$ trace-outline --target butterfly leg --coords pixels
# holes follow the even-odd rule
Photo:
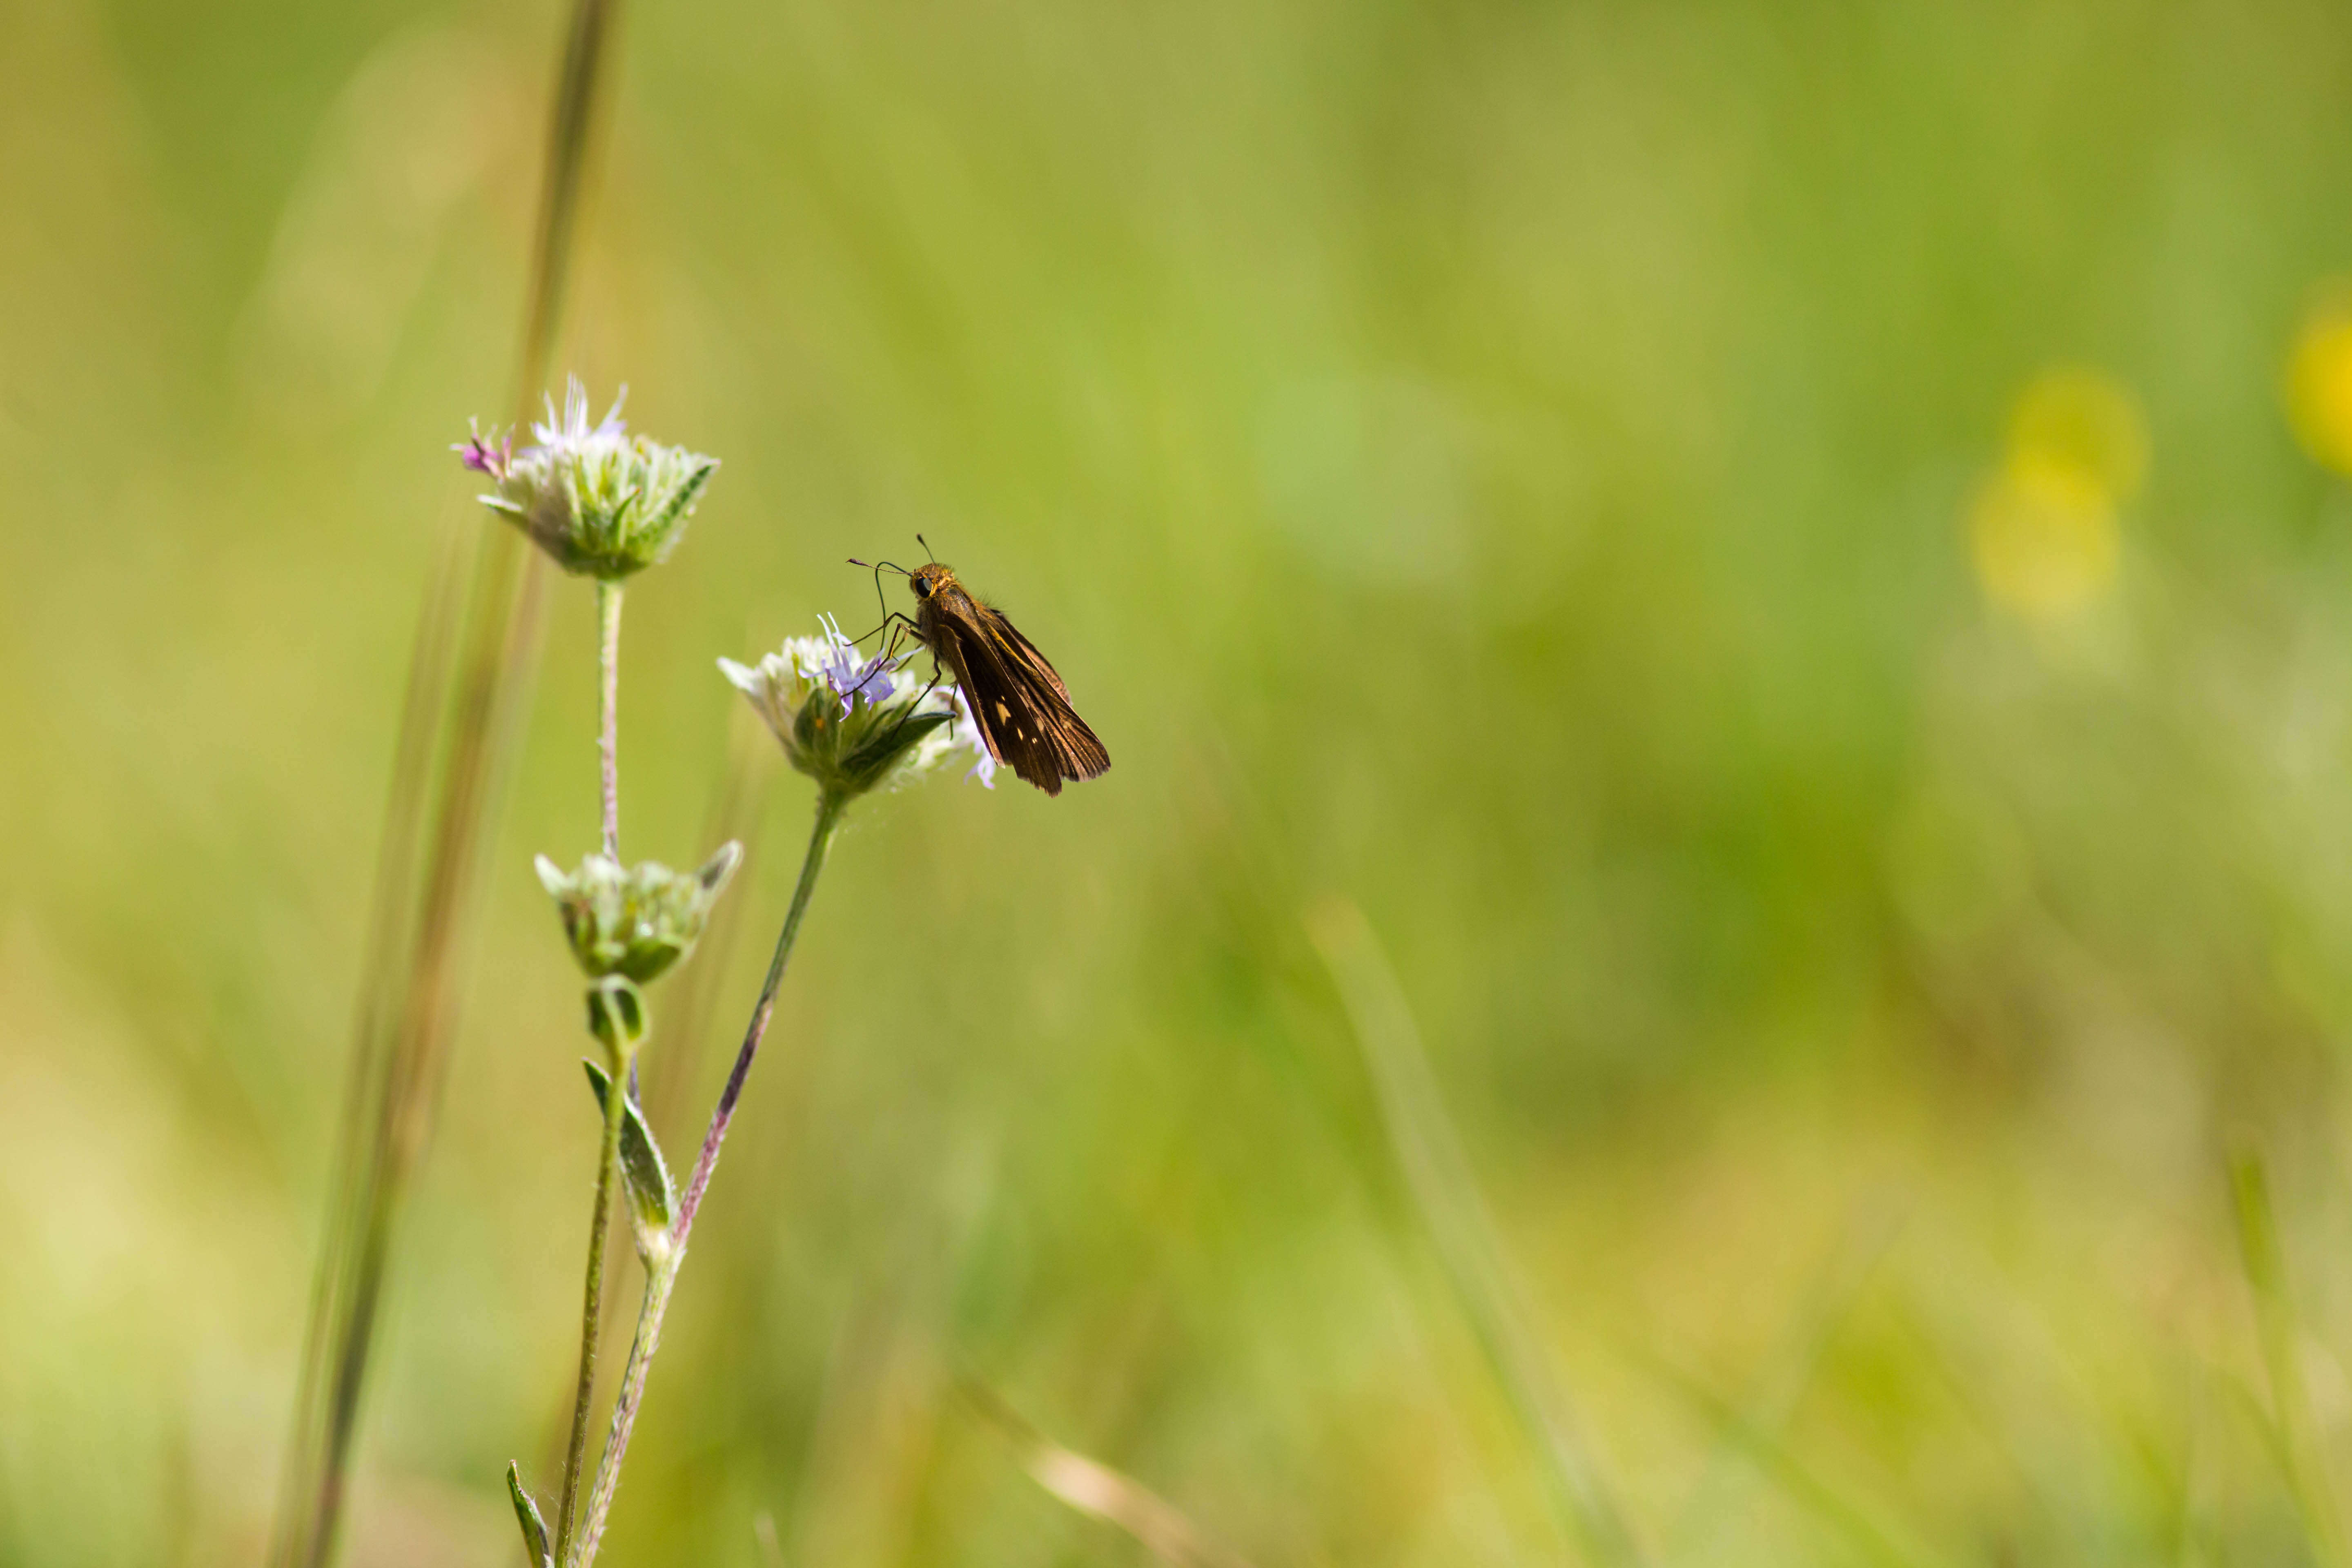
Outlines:
[[[914,630],[916,626],[914,620],[901,612],[886,611],[884,618],[877,626],[850,640],[853,647],[861,644],[887,628],[894,632],[894,647],[896,635]]]

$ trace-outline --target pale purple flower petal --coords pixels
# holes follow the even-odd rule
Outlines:
[[[897,688],[891,677],[897,666],[880,654],[860,663],[856,647],[830,617],[821,617],[820,623],[827,645],[820,671],[841,700],[843,718],[849,717],[857,700],[862,697],[870,708],[880,705],[893,695]]]
[[[616,439],[626,432],[620,416],[628,390],[624,384],[602,423],[593,428],[589,425],[589,405],[586,388],[577,376],[568,378],[565,402],[560,416],[551,396],[544,399],[548,416],[546,423],[533,423],[532,433],[542,450],[559,451],[581,447],[594,440]]]

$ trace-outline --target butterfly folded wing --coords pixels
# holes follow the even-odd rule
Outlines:
[[[1060,776],[1077,782],[1097,777],[1110,766],[1107,749],[1075,709],[1066,687],[1048,660],[1000,611],[982,606],[992,630],[1001,634],[1003,658],[1013,681],[1025,690],[1043,717],[1045,741],[1055,754]]]
[[[1096,777],[1109,766],[1107,750],[1070,704],[1066,690],[1048,661],[1000,613],[953,588],[924,603],[921,619],[927,640],[953,668],[982,738],[993,756],[1023,779],[1050,795],[1058,795],[1066,781]]]

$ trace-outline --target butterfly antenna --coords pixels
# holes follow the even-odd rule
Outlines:
[[[919,543],[923,545],[930,563],[936,563],[936,555],[922,535],[919,532],[917,536]]]
[[[849,557],[849,563],[864,567],[870,567],[873,573],[877,602],[884,615],[884,626],[889,625],[890,615],[887,602],[879,584],[880,571],[886,568],[898,571],[903,575],[912,575],[904,569],[886,561],[870,563]]]

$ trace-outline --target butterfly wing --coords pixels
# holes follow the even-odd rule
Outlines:
[[[990,646],[969,598],[959,591],[941,590],[923,604],[919,620],[927,643],[951,667],[984,743],[998,762],[1013,768],[1018,776],[1052,795],[1059,793],[1059,770],[1035,727],[1021,721],[1017,715],[1026,710],[1000,656]]]
[[[984,742],[998,761],[1013,768],[1016,775],[1050,795],[1059,795],[1064,780],[1094,778],[1108,767],[1108,752],[1071,705],[1065,688],[1051,666],[1001,613],[982,605],[957,586],[940,590],[924,603],[920,618],[927,641],[953,668]]]
[[[1055,756],[1060,777],[1080,781],[1094,778],[1109,768],[1108,752],[1073,706],[1066,686],[1045,657],[1020,633],[1002,612],[982,604],[979,607],[990,631],[995,634],[1007,670],[1042,714],[1044,737]]]

